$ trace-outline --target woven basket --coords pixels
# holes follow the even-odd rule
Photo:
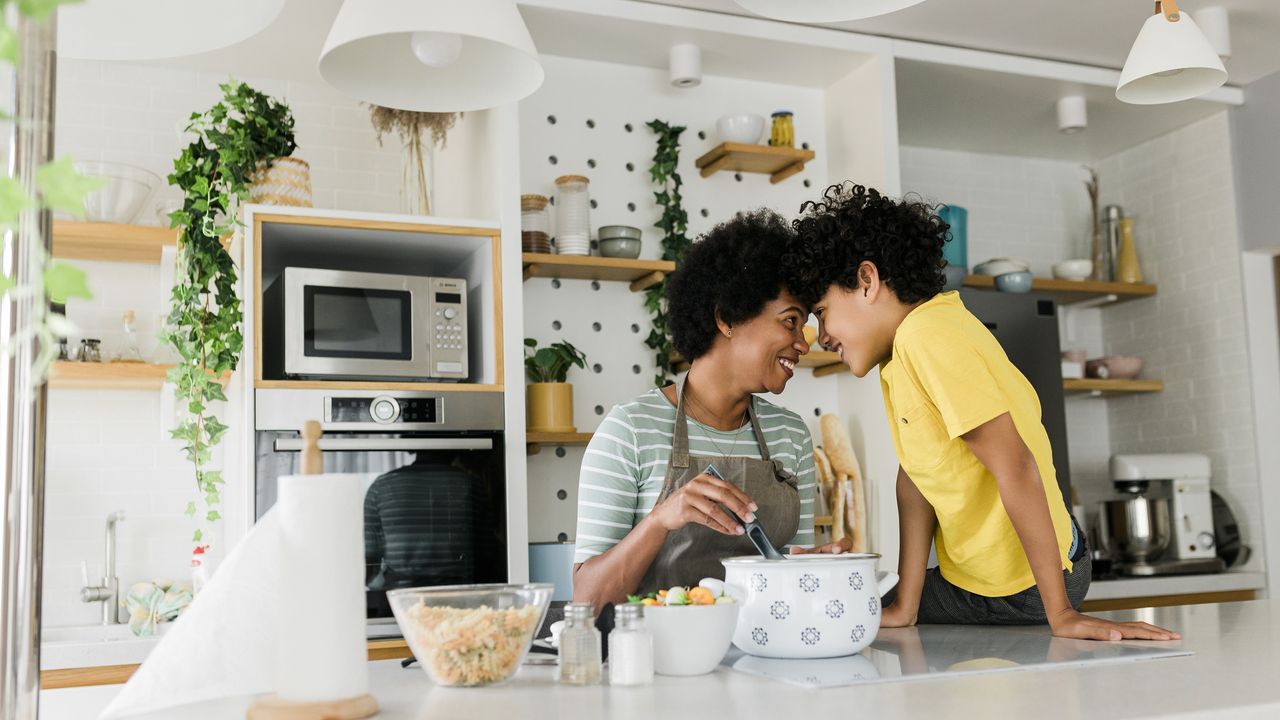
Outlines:
[[[313,207],[309,168],[309,164],[305,161],[291,156],[276,159],[265,172],[261,166],[250,177],[250,202],[283,206]]]

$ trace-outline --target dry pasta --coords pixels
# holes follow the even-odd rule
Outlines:
[[[539,619],[541,609],[537,606],[500,610],[485,606],[469,609],[429,606],[421,601],[405,613],[410,622],[415,654],[438,683],[446,685],[484,685],[504,680],[515,672]]]

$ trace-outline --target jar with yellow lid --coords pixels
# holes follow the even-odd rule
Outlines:
[[[556,191],[556,246],[558,254],[587,256],[591,254],[589,178],[579,175],[566,175],[555,179]]]

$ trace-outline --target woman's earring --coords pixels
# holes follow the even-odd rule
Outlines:
[[[730,328],[726,331],[726,336],[731,339],[733,332],[732,328]]]

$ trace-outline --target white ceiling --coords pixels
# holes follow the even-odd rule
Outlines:
[[[1151,13],[1155,4],[1150,0],[929,0],[891,15],[830,26],[864,33],[1120,69],[1143,22]],[[1280,0],[1179,0],[1179,6],[1185,13],[1217,4],[1230,10],[1233,55],[1226,63],[1230,84],[1241,86],[1280,70]],[[732,0],[643,0],[648,2],[743,15],[751,15]]]

